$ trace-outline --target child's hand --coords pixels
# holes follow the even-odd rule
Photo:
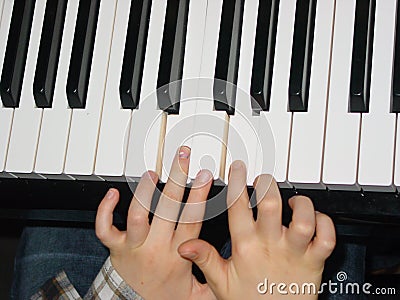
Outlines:
[[[216,299],[207,285],[200,284],[192,274],[192,262],[182,258],[177,252],[177,248],[185,241],[198,237],[201,227],[201,222],[193,223],[187,223],[192,220],[202,220],[204,215],[205,203],[212,181],[212,174],[208,171],[201,171],[195,180],[188,199],[187,203],[200,203],[196,205],[191,205],[190,209],[185,208],[180,219],[186,221],[186,223],[179,223],[175,230],[176,222],[186,183],[189,164],[190,148],[182,147],[177,153],[172,166],[170,175],[159,201],[151,226],[148,222],[148,211],[157,180],[157,175],[152,172],[145,173],[137,187],[129,209],[127,223],[127,231],[121,232],[112,225],[113,211],[119,199],[118,190],[111,189],[102,201],[98,209],[96,220],[96,233],[102,243],[110,249],[111,263],[123,279],[138,293],[145,299]],[[169,220],[164,219],[159,216],[167,217]]]
[[[181,255],[197,264],[204,273],[208,283],[218,299],[318,299],[317,294],[300,296],[291,294],[288,286],[292,283],[298,284],[301,292],[302,283],[313,283],[318,291],[326,258],[331,254],[335,244],[335,232],[333,223],[329,217],[321,213],[315,213],[312,202],[308,198],[299,196],[290,199],[289,204],[293,210],[293,217],[289,228],[282,226],[282,202],[277,184],[270,176],[262,175],[256,179],[255,184],[258,207],[258,221],[254,221],[252,211],[249,207],[249,200],[246,189],[246,168],[242,162],[238,161],[231,166],[228,190],[228,205],[232,205],[228,210],[230,232],[232,241],[232,257],[224,261],[214,247],[204,241],[196,239],[185,243],[179,247],[178,251]],[[287,296],[282,294],[278,290],[279,283],[286,284],[286,288],[281,285],[281,290],[288,292]],[[259,294],[258,289],[263,293],[266,287],[269,287],[265,294]],[[271,291],[271,283],[276,284]],[[258,284],[267,282],[267,286]]]

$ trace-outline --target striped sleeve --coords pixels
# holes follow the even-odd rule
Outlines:
[[[141,296],[136,293],[120,276],[114,268],[111,263],[110,257],[108,257],[94,281],[91,287],[83,299],[84,300],[144,300]],[[45,300],[49,299],[60,300],[82,300],[82,299],[74,287],[70,282],[65,272],[61,272],[56,276],[48,280],[39,290],[38,292],[31,297],[31,300]]]

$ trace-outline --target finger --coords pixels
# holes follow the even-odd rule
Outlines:
[[[207,170],[201,170],[197,175],[194,182],[190,192],[189,196],[179,220],[179,223],[175,232],[175,237],[174,237],[179,244],[186,240],[192,239],[198,237],[201,229],[205,211],[207,197],[211,187],[212,181],[212,173]]]
[[[293,249],[303,253],[308,247],[313,236],[315,232],[315,214],[313,204],[309,198],[304,196],[293,196],[289,201],[289,205],[293,211],[292,221],[289,225],[289,229],[286,231],[288,242],[292,245]]]
[[[267,241],[276,241],[282,236],[282,201],[278,185],[272,176],[264,174],[257,177],[253,185],[255,188],[257,201],[258,213],[256,224],[257,230],[263,238]]]
[[[152,223],[149,234],[149,237],[154,235],[155,236],[169,239],[172,237],[179,212],[187,180],[188,175],[190,151],[189,147],[184,146],[179,148],[172,164],[170,174],[159,200]]]
[[[213,290],[214,288],[225,279],[226,275],[227,261],[222,258],[214,247],[207,242],[199,239],[194,239],[186,242],[179,246],[178,252],[182,257],[187,259],[191,261],[197,265],[203,273],[205,277],[207,282]]]
[[[252,210],[249,205],[250,204],[247,191],[246,178],[246,169],[245,164],[241,161],[234,161],[231,166],[230,171],[227,196],[229,227],[232,239],[232,244],[234,245],[236,240],[240,240],[243,238],[248,236],[254,232],[254,222]]]
[[[335,246],[336,242],[336,237],[334,223],[330,217],[322,213],[316,212],[316,235],[310,246],[311,256],[319,259],[323,261],[330,256]]]
[[[133,246],[138,246],[144,242],[148,234],[150,227],[148,218],[151,205],[152,198],[158,179],[158,175],[154,172],[149,171],[144,173],[135,191],[134,196],[130,205],[128,213],[127,224],[127,239],[129,243]]]
[[[111,248],[123,241],[125,235],[117,229],[113,224],[113,211],[119,200],[119,193],[117,189],[111,188],[107,193],[101,202],[98,208],[95,222],[96,234],[102,243],[109,248]]]

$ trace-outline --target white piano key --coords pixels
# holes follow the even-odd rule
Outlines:
[[[372,66],[371,88],[369,112],[362,114],[361,128],[360,147],[358,182],[365,190],[375,190],[394,191],[393,182],[393,163],[395,140],[396,114],[390,112],[390,106],[393,58],[394,41],[396,22],[396,0],[378,0],[376,3],[375,25]]]
[[[228,182],[229,169],[232,162],[236,160],[240,160],[244,161],[247,167],[247,184],[252,186],[255,176],[255,169],[257,150],[257,136],[258,128],[254,127],[251,104],[250,91],[250,86],[252,62],[255,40],[258,5],[258,0],[252,1],[245,1],[243,14],[242,37],[240,53],[238,77],[237,84],[238,88],[236,96],[235,114],[229,117],[229,126],[225,172],[225,182]]]
[[[239,91],[236,98],[236,108],[235,115],[231,116],[229,120],[229,126],[226,158],[225,171],[225,176],[224,181],[228,184],[229,176],[229,169],[232,162],[236,160],[241,160],[247,165],[247,184],[252,185],[255,178],[255,168],[257,157],[257,148],[260,146],[258,142],[260,129],[257,120],[261,118],[260,116],[252,116],[251,112],[247,104],[251,101],[247,93],[242,92],[244,91]],[[241,76],[239,72],[239,81]],[[267,173],[272,173],[271,171]]]
[[[74,29],[78,12],[79,0],[68,0],[63,33],[61,45],[58,70],[53,99],[52,109],[44,109],[35,164],[35,172],[45,174],[59,175],[63,173],[69,133],[72,110],[69,108],[66,93],[66,86],[70,59],[73,42],[74,33]]]
[[[288,110],[288,91],[292,43],[294,27],[296,5],[296,1],[280,1],[277,30],[275,57],[272,84],[270,109],[267,113],[263,111],[259,113],[265,116],[269,121],[275,140],[275,166],[274,177],[281,186],[287,186],[287,171],[290,135],[292,114]],[[263,170],[256,170],[256,174],[263,172]]]
[[[212,80],[207,80],[201,79],[196,106],[196,111],[194,119],[194,125],[192,142],[191,163],[189,170],[189,178],[194,179],[197,173],[202,169],[209,169],[213,174],[214,179],[223,182],[227,175],[225,172],[226,154],[226,149],[229,126],[229,115],[224,111],[213,111],[214,104],[212,94]],[[203,86],[207,86],[206,90]]]
[[[1,25],[1,21],[3,13],[4,3],[5,1],[4,0],[0,0],[0,23]]]
[[[265,115],[257,115],[253,114],[250,92],[251,75],[255,41],[258,4],[257,0],[245,1],[243,20],[242,37],[240,55],[238,79],[238,88],[236,98],[235,114],[230,116],[225,171],[225,182],[228,182],[228,177],[230,165],[234,160],[243,160],[247,166],[247,184],[252,186],[256,176],[262,172],[272,174],[274,170],[275,161],[274,152],[274,144],[272,132],[267,119]]]
[[[327,100],[329,84],[329,77],[333,23],[335,4],[335,0],[329,0],[317,2],[311,72],[308,111],[304,112],[293,113],[290,151],[288,180],[296,187],[311,188],[322,188],[321,179],[322,175],[321,172],[323,149]]]
[[[174,155],[179,146],[185,145],[191,147],[191,161],[188,181],[195,178],[200,169],[206,168],[213,172],[215,180],[221,177],[221,159],[224,142],[225,119],[226,113],[213,110],[212,79],[189,79],[201,77],[212,78],[215,64],[216,49],[218,42],[218,31],[214,30],[219,27],[220,13],[222,5],[222,1],[209,2],[207,8],[207,1],[192,1],[189,8],[189,12],[182,86],[182,90],[179,115],[168,115],[164,147],[162,181],[167,180]]]
[[[208,168],[212,171],[215,179],[224,181],[227,176],[225,171],[227,139],[229,127],[229,115],[224,111],[220,111],[214,110],[214,105],[213,88],[218,46],[219,32],[223,1],[209,1],[207,7],[207,14],[204,32],[204,37],[202,57],[202,63],[199,77],[202,78],[199,82],[198,93],[199,100],[196,110],[195,129],[196,135],[193,140],[191,159],[192,164],[190,165],[189,176],[193,179],[200,169]],[[208,137],[204,132],[209,133]]]
[[[8,148],[12,122],[13,120],[14,108],[5,108],[0,101],[0,120],[1,124],[0,129],[0,172],[4,172]],[[2,11],[0,27],[0,75],[2,71],[7,42],[9,29],[10,25],[13,6],[13,1],[4,1]]]
[[[194,179],[197,173],[202,169],[209,169],[213,174],[215,180],[223,181],[226,177],[225,170],[225,157],[227,141],[227,135],[229,127],[229,115],[224,111],[214,111],[213,82],[217,53],[220,23],[223,1],[208,1],[206,8],[207,12],[202,20],[203,29],[202,36],[203,38],[201,51],[201,64],[198,75],[201,79],[198,83],[196,111],[193,124],[191,162],[189,170],[189,178]],[[191,60],[195,61],[195,57],[199,54],[193,52]],[[184,70],[191,70],[190,66]],[[192,46],[197,47],[192,42]]]
[[[197,87],[196,80],[186,83],[185,86],[191,85],[194,88],[190,91],[184,93],[184,83],[182,79],[182,90],[180,102],[179,114],[175,115],[171,114],[166,117],[167,118],[164,142],[162,161],[161,181],[166,182],[168,178],[171,165],[176,152],[179,147],[184,145],[189,147],[194,151],[193,142],[194,125],[196,116],[196,92]],[[191,165],[195,163],[192,162],[193,153],[191,153]],[[170,85],[177,85],[177,83],[173,83]],[[188,177],[188,182],[191,180]],[[184,70],[185,68],[185,60],[184,65]]]
[[[31,34],[29,45],[21,95],[20,105],[15,110],[6,163],[6,171],[12,173],[20,173],[29,174],[33,171],[40,127],[41,123],[43,109],[37,108],[35,102],[33,94],[33,84],[37,59],[46,4],[46,0],[37,0],[36,2],[32,25]]]
[[[125,42],[127,33],[131,1],[118,1],[116,15],[112,45],[111,50],[104,104],[101,126],[99,134],[99,141],[96,158],[95,174],[101,176],[122,176],[124,172],[125,161],[124,156],[124,140],[126,131],[128,127],[132,112],[132,110],[122,108],[120,100],[119,87],[123,62]]]
[[[161,168],[162,146],[164,140],[166,121],[166,113],[158,109],[156,93],[158,67],[160,58],[163,29],[167,0],[153,1],[151,10],[147,46],[152,51],[146,51],[146,56],[144,64],[143,76],[141,94],[139,102],[139,109],[133,111],[130,120],[129,129],[124,138],[124,145],[125,169],[124,173],[128,180],[138,180],[146,170],[154,170],[161,176]]]
[[[330,86],[327,117],[326,132],[324,149],[323,176],[323,181],[330,189],[359,189],[356,183],[360,124],[361,115],[356,113],[348,113],[351,65],[355,12],[355,0],[336,0],[335,23],[332,56]]]
[[[101,1],[100,5],[91,69],[87,97],[86,107],[83,109],[73,109],[71,123],[68,145],[65,164],[65,174],[88,175],[92,175],[94,171],[95,160],[98,138],[98,134],[100,126],[106,80],[109,63],[109,59],[113,29],[116,9],[116,0],[110,1]]]

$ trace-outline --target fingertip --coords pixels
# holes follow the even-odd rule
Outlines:
[[[332,219],[328,215],[318,212],[316,215],[316,236],[315,240],[317,245],[322,248],[322,252],[326,253],[326,258],[330,255],[335,247],[336,243],[336,233],[334,224]]]
[[[96,235],[102,242],[106,243],[110,238],[110,234],[114,231],[112,230],[113,224],[112,226],[113,220],[113,212],[119,200],[119,191],[114,188],[110,188],[99,205],[97,211],[95,223]]]
[[[214,285],[220,280],[218,280],[226,271],[226,261],[220,256],[215,247],[207,242],[200,239],[192,239],[181,244],[178,248],[178,252],[182,257],[187,259],[195,263],[202,271],[205,276],[208,283]]]
[[[156,186],[157,182],[158,184],[159,177],[157,173],[153,171],[149,170],[143,173],[139,183],[142,182],[142,184],[146,185],[147,186],[149,184],[153,186]]]
[[[230,167],[230,172],[235,171],[246,171],[246,167],[245,163],[241,160],[236,160],[234,161],[233,161]]]
[[[257,188],[257,185],[260,184],[263,186],[267,185],[269,186],[273,185],[277,185],[277,184],[274,177],[270,174],[260,174],[254,179],[253,183],[253,187]]]
[[[192,240],[188,240],[180,244],[177,250],[179,251],[177,252],[181,255],[185,253],[190,253],[195,252],[193,246],[193,244],[196,239],[190,239]]]
[[[178,155],[179,159],[188,159],[190,157],[191,149],[190,147],[186,146],[181,146],[178,150]]]
[[[315,211],[313,205],[311,201],[308,197],[302,196],[294,196],[289,200],[289,204],[293,211],[292,220],[289,225],[289,229],[286,231],[288,240],[296,251],[302,252],[306,251],[312,240],[316,230],[316,216]]]
[[[105,198],[109,200],[114,199],[119,195],[119,191],[118,190],[114,188],[110,188],[107,192],[105,196]]]
[[[289,198],[288,202],[289,206],[293,209],[299,204],[306,206],[313,209],[311,210],[314,210],[314,205],[312,201],[309,197],[301,195],[296,195],[290,198]]]
[[[205,169],[201,169],[203,170],[200,170],[196,176],[196,177],[200,182],[205,183],[209,182],[212,179],[213,175],[210,170]]]
[[[205,169],[201,169],[197,174],[192,186],[192,188],[196,189],[204,187],[210,183],[211,183],[213,178],[213,174],[209,170]]]
[[[185,241],[178,247],[178,253],[182,256],[186,258],[188,258],[192,260],[196,259],[199,255],[199,253],[204,253],[202,252],[207,251],[211,250],[207,247],[210,245],[206,242],[196,238]]]
[[[149,170],[147,170],[147,171],[143,173],[142,178],[147,179],[149,179],[156,182],[157,180],[158,182],[158,174],[156,172]]]
[[[277,183],[273,176],[269,174],[261,174],[256,177],[253,183],[253,186],[255,190],[257,198],[257,204],[260,204],[266,198],[275,198],[281,200],[279,188]]]
[[[321,263],[322,263],[331,255],[335,248],[336,244],[336,234],[334,228],[333,221],[331,224],[325,217],[321,218],[317,217],[316,235],[311,243],[309,249],[311,257]]]
[[[107,212],[112,211],[115,207],[119,200],[119,192],[118,190],[114,188],[110,188],[107,192],[102,200],[99,205],[98,210],[98,214],[99,212],[102,213],[105,209],[106,211]]]

